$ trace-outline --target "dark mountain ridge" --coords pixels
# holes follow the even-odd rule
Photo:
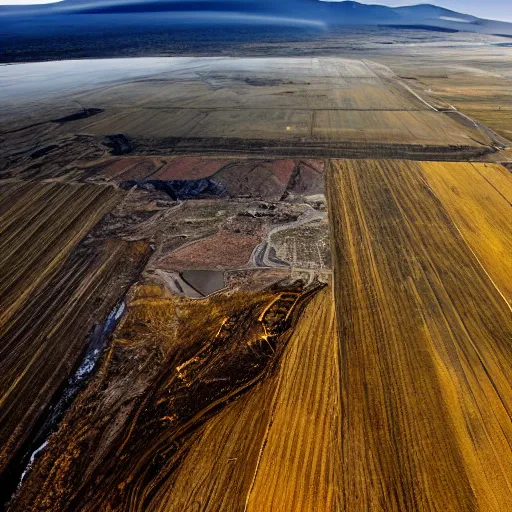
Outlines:
[[[347,45],[358,47],[357,36],[363,42],[376,35],[385,34],[392,39],[390,32],[401,31],[400,38],[440,38],[442,33],[467,32],[512,37],[512,23],[489,21],[428,4],[395,8],[351,2],[329,2],[317,0],[183,0],[66,0],[53,4],[26,6],[0,6],[0,63],[46,60],[167,55],[211,55],[259,52],[258,48],[270,44],[275,51],[278,43],[293,42],[291,52],[301,47],[300,42],[309,43],[334,36],[339,43],[347,39]],[[429,37],[424,31],[440,32]],[[320,46],[325,52],[329,47]],[[506,47],[510,43],[498,43]]]
[[[371,6],[354,2],[329,3],[319,0],[282,0],[278,2],[267,0],[260,0],[256,2],[249,0],[107,0],[101,2],[91,2],[87,0],[66,0],[52,8],[46,8],[43,12],[60,12],[90,14],[105,14],[167,12],[182,15],[198,15],[202,13],[207,17],[210,13],[221,14],[239,14],[241,18],[251,15],[286,18],[288,20],[307,20],[325,24],[327,26],[349,24],[375,24],[382,21],[400,22],[401,16],[392,9],[384,6]]]
[[[0,15],[31,17],[35,16],[75,14],[105,14],[114,15],[118,14],[167,13],[174,16],[176,21],[182,21],[189,17],[191,21],[221,23],[226,15],[230,15],[233,21],[238,14],[243,22],[243,17],[259,16],[258,23],[265,24],[265,17],[271,18],[282,17],[284,24],[305,20],[321,24],[327,28],[342,25],[366,25],[417,26],[444,29],[451,31],[465,31],[492,34],[512,35],[512,23],[487,20],[464,14],[430,4],[422,4],[395,8],[379,5],[362,4],[354,1],[329,2],[318,0],[261,0],[257,1],[249,0],[64,0],[58,3],[26,6],[0,6]]]

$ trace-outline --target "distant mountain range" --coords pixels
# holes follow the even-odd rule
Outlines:
[[[177,19],[208,20],[212,23],[221,22],[225,17],[235,21],[237,17],[257,20],[263,24],[266,18],[274,23],[281,18],[283,23],[306,22],[316,23],[328,27],[343,25],[380,25],[443,31],[463,31],[502,35],[512,35],[512,23],[486,20],[428,4],[394,8],[378,5],[369,5],[351,1],[329,2],[317,0],[161,0],[65,0],[52,4],[25,6],[0,6],[0,15],[23,16],[35,16],[77,14],[110,14],[172,13]]]

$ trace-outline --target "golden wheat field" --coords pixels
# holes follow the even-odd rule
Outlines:
[[[511,507],[510,474],[512,455],[510,444],[512,432],[510,379],[512,368],[512,319],[510,306],[499,287],[510,284],[510,273],[502,273],[499,264],[508,265],[499,243],[510,244],[510,209],[504,208],[505,219],[484,225],[481,198],[497,191],[489,184],[464,188],[466,172],[479,172],[470,164],[413,163],[401,161],[332,161],[326,186],[329,195],[334,275],[334,289],[339,338],[341,393],[342,510],[507,510]],[[496,244],[484,244],[488,236],[496,237]],[[380,482],[378,486],[368,486],[369,481]]]

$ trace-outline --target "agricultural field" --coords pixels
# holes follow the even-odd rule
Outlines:
[[[510,205],[489,183],[468,187],[465,173],[478,172],[480,165],[361,160],[332,162],[329,168],[327,188],[329,197],[334,274],[334,289],[339,337],[341,387],[340,426],[343,501],[340,510],[435,510],[443,506],[456,510],[508,510],[512,503],[509,481],[512,459],[510,444],[512,433],[510,379],[512,368],[511,336],[512,322],[510,303],[504,294],[511,280],[506,248],[510,243]],[[503,208],[506,225],[481,221],[482,199]],[[502,188],[510,194],[512,178],[509,174]],[[368,487],[368,481],[383,482],[380,487]],[[487,246],[488,235],[498,241]],[[487,170],[500,175],[501,169],[492,168]],[[506,265],[502,274],[498,264]]]
[[[1,441],[0,470],[3,474],[15,473],[18,453],[27,449],[29,439],[45,426],[45,409],[56,405],[53,401],[57,391],[91,346],[91,329],[101,329],[106,317],[122,296],[149,254],[148,243],[98,239],[87,235],[119,200],[119,194],[114,188],[76,184],[64,185],[55,183],[33,184],[20,182],[2,186],[0,228],[2,233],[1,268],[2,275],[1,308],[1,399],[0,431]]]
[[[399,62],[389,56],[400,47],[380,52],[368,45],[361,48],[374,57],[172,58],[90,60],[73,76],[66,61],[8,66],[0,80],[10,102],[1,102],[0,181],[0,457],[1,504],[9,511],[123,511],[330,512],[401,511],[507,512],[512,509],[512,315],[512,183],[509,132],[470,115],[470,82],[454,103],[438,91],[454,86],[450,79],[434,78],[426,51],[422,78],[410,57]],[[451,67],[453,54],[444,49],[438,62]]]
[[[307,157],[345,156],[350,150],[355,156],[394,156],[441,159],[479,156],[491,152],[494,142],[492,136],[439,111],[422,98],[385,66],[365,60],[333,58],[254,58],[248,59],[218,58],[174,58],[170,59],[132,59],[121,63],[118,77],[106,75],[105,82],[94,87],[85,75],[82,88],[68,78],[69,64],[47,63],[47,67],[63,78],[31,92],[37,98],[40,111],[34,113],[20,126],[25,106],[17,84],[27,78],[35,79],[48,72],[44,63],[32,65],[30,74],[23,65],[8,68],[3,83],[12,98],[11,107],[3,115],[17,118],[4,141],[8,155],[11,140],[16,148],[23,144],[53,146],[53,153],[70,140],[78,141],[92,153],[107,138],[118,137],[108,142],[116,153],[163,155],[174,153],[252,153]],[[153,73],[146,70],[147,60],[156,61]],[[133,67],[141,66],[141,76],[133,79]],[[91,67],[102,68],[101,61],[91,61]],[[46,108],[54,111],[49,121]]]
[[[368,51],[367,57],[391,68],[408,86],[440,111],[457,111],[463,114],[467,126],[477,128],[481,133],[494,134],[507,140],[511,139],[512,101],[512,56],[507,42],[496,40],[486,44],[483,40],[463,43],[471,51],[463,51],[457,43],[417,47],[411,53],[406,45],[400,46],[393,45],[393,49],[388,52],[376,52],[372,49]],[[459,113],[449,114],[464,122]]]
[[[457,109],[470,118],[490,128],[505,139],[510,139],[512,135],[510,124],[512,117],[512,94],[510,88],[512,78],[488,73],[482,73],[475,70],[456,69],[444,75],[442,70],[438,70],[438,75],[419,76],[412,84],[427,91],[433,102],[438,104],[440,109]],[[467,125],[471,126],[470,120]]]

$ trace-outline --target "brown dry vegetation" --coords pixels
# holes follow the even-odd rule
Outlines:
[[[337,357],[337,340],[331,289],[325,289],[318,294],[306,308],[285,350],[278,372],[260,384],[244,397],[232,404],[205,425],[205,429],[192,446],[179,469],[175,478],[162,488],[153,504],[154,510],[169,512],[196,508],[205,512],[218,510],[235,511],[239,510],[258,511],[334,510],[337,490],[338,444],[338,429],[339,381]]]
[[[35,510],[144,510],[153,509],[170,498],[162,489],[171,484],[183,459],[197,440],[205,422],[238,396],[247,392],[266,377],[273,375],[301,311],[318,288],[303,289],[299,286],[270,290],[259,294],[237,293],[199,301],[176,298],[159,286],[135,286],[128,300],[128,311],[116,332],[111,346],[103,359],[97,376],[69,411],[19,497],[12,506],[12,510],[24,510],[29,507]]]
[[[512,100],[511,79],[490,74],[486,75],[476,75],[471,73],[463,74],[455,74],[445,79],[421,78],[421,82],[429,88],[429,92],[433,97],[452,105],[472,118],[489,127],[510,141],[512,137]]]
[[[485,134],[487,126],[506,139],[509,145],[512,140],[512,56],[509,48],[501,48],[488,45],[475,44],[460,48],[455,45],[435,48],[419,47],[412,52],[406,47],[396,47],[391,49],[391,55],[382,54],[369,57],[388,66],[422,97],[440,110],[451,110],[455,108],[471,118],[463,120],[463,124],[474,128],[473,120],[483,124],[482,130]]]
[[[355,511],[452,510],[507,511],[512,504],[510,488],[512,427],[509,378],[512,368],[510,307],[506,300],[510,283],[507,249],[510,239],[510,174],[498,165],[366,160],[329,161],[327,175],[335,283],[312,298],[307,290],[283,284],[253,292],[248,280],[245,291],[236,291],[240,278],[231,282],[230,289],[199,300],[177,297],[155,279],[133,287],[127,299],[127,310],[93,379],[73,404],[11,505],[11,510],[60,510],[254,511]],[[214,201],[208,201],[202,214],[207,220]],[[184,205],[185,219],[198,206]],[[287,229],[276,234],[294,239]]]

